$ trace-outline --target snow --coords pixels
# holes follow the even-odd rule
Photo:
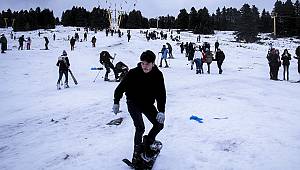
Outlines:
[[[87,42],[76,42],[75,51],[70,51],[68,35],[74,35],[75,27],[58,27],[54,30],[39,30],[43,34],[38,38],[38,31],[18,32],[16,36],[24,35],[32,38],[32,50],[17,50],[18,41],[9,39],[10,29],[0,29],[1,33],[5,33],[8,40],[8,51],[0,56],[0,117],[0,170],[18,170],[22,169],[39,170],[67,170],[98,169],[108,170],[130,169],[120,160],[132,157],[134,127],[127,110],[125,96],[121,101],[121,113],[114,115],[112,111],[113,93],[118,83],[102,81],[105,71],[101,71],[97,81],[93,82],[98,72],[90,70],[91,67],[100,67],[99,54],[102,50],[107,50],[112,54],[117,53],[114,63],[122,61],[131,68],[135,67],[142,52],[149,49],[157,53],[166,42],[172,43],[175,59],[168,60],[171,68],[160,68],[164,75],[167,92],[166,117],[165,127],[157,137],[164,146],[154,166],[154,170],[168,170],[229,169],[268,169],[277,170],[300,169],[300,127],[299,84],[286,81],[269,81],[269,70],[266,55],[270,42],[282,52],[286,47],[293,56],[300,40],[292,39],[262,40],[262,44],[242,44],[235,42],[233,32],[218,32],[214,35],[201,35],[201,41],[211,42],[211,50],[217,38],[226,56],[223,66],[223,74],[219,75],[215,61],[211,66],[211,74],[206,73],[207,67],[204,63],[204,74],[200,75],[191,70],[187,60],[176,42],[164,40],[146,41],[145,37],[136,30],[132,30],[132,39],[127,43],[126,30],[121,30],[126,34],[122,38],[105,36],[105,32],[89,32]],[[79,83],[75,85],[69,76],[70,89],[55,90],[58,76],[58,69],[55,65],[63,50],[67,51],[72,70]],[[290,76],[291,81],[298,81],[297,60],[291,59]],[[183,42],[196,41],[196,35],[186,32],[180,34]],[[125,118],[120,126],[107,126],[107,122],[120,117]],[[43,36],[48,36],[50,41],[49,50],[39,50],[45,47]],[[203,118],[203,124],[189,118],[193,115]],[[91,39],[95,35],[97,39],[96,48],[92,48]],[[146,132],[151,128],[151,124],[145,118]],[[83,28],[78,34],[83,40]],[[55,31],[56,41],[51,40]],[[282,79],[282,67],[278,77]]]

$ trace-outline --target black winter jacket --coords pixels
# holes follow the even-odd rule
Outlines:
[[[155,65],[149,73],[144,73],[141,67],[140,62],[137,67],[130,70],[124,78],[117,87],[114,94],[114,103],[118,105],[121,98],[122,98],[124,91],[127,97],[127,102],[130,102],[136,105],[142,109],[146,109],[152,106],[156,100],[157,104],[157,108],[159,112],[165,112],[166,94],[164,80],[162,72]]]
[[[56,65],[59,66],[59,70],[68,70],[68,69],[70,65],[68,57],[64,56],[63,56],[59,57],[59,58]]]

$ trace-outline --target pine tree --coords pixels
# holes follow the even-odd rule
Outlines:
[[[176,23],[176,27],[179,29],[184,30],[188,28],[189,22],[189,15],[186,10],[187,9],[181,9],[179,15],[177,16]]]
[[[269,33],[272,32],[272,19],[270,14],[268,14],[270,13],[265,11],[267,10],[263,9],[262,14],[260,18],[259,27],[259,32],[265,33]]]
[[[190,30],[194,30],[199,20],[198,18],[198,14],[195,8],[193,7],[192,6],[191,11],[189,15],[189,22],[188,29]]]
[[[295,11],[296,20],[295,31],[296,29],[295,35],[300,36],[300,4],[299,0],[296,0],[295,5],[294,3]]]
[[[251,9],[250,6],[248,4],[244,4],[242,8],[240,10],[241,15],[238,23],[238,30],[236,33],[237,39],[238,41],[253,42],[257,40],[258,30],[258,25],[259,13],[256,7],[254,5]]]

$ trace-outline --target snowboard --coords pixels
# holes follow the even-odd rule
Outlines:
[[[139,162],[135,164],[133,164],[130,160],[126,158],[122,160],[124,163],[132,169],[137,170],[152,170],[152,169],[159,154],[161,150],[163,145],[162,144],[161,142],[156,140],[152,145],[151,149],[155,150],[155,155],[148,161],[146,161],[141,158]]]

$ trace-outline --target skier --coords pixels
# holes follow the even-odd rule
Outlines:
[[[56,39],[56,34],[54,32],[53,37],[54,42]]]
[[[132,159],[132,163],[135,165],[141,160],[148,160],[152,158],[155,154],[153,150],[153,144],[151,148],[151,146],[154,142],[157,135],[163,129],[164,125],[165,115],[166,93],[163,74],[157,67],[155,64],[155,60],[156,56],[152,51],[148,50],[141,54],[140,59],[141,63],[138,63],[137,67],[130,70],[128,73],[120,83],[115,90],[114,95],[114,100],[113,111],[116,115],[119,111],[119,102],[121,98],[122,98],[124,91],[127,97],[127,104],[128,110],[133,121],[135,127],[134,146],[134,150]],[[144,114],[153,126],[149,133],[143,137],[145,131],[145,127],[142,114]],[[157,109],[154,105],[155,100],[157,104]]]
[[[5,53],[5,52],[7,49],[7,40],[4,34],[2,34],[0,39],[1,47],[1,53]]]
[[[68,70],[70,66],[69,60],[67,56],[67,53],[64,49],[63,52],[61,56],[59,57],[58,58],[57,64],[56,64],[59,68],[59,77],[57,83],[57,89],[59,90],[61,89],[60,84],[60,82],[64,73],[65,77],[65,83],[64,88],[69,88],[68,81]]]
[[[217,65],[219,69],[219,74],[222,74],[223,71],[221,67],[224,60],[225,60],[225,56],[224,52],[220,49],[218,48],[216,52],[216,57]]]
[[[45,50],[48,50],[48,47],[49,41],[47,37],[44,37],[45,41]]]
[[[289,69],[290,61],[288,60],[291,60],[291,55],[286,48],[283,53],[281,58],[283,67],[283,80],[287,80],[288,82],[289,78]],[[286,79],[285,77],[286,74]]]
[[[104,66],[106,70],[105,77],[104,76],[104,81],[109,81],[108,76],[109,72],[110,74],[110,69],[112,69],[114,73],[116,82],[118,78],[118,76],[114,67],[114,66],[110,60],[111,59],[115,59],[109,54],[110,53],[106,51],[102,51],[100,54],[100,60],[99,60],[102,65],[104,65]]]
[[[91,41],[92,43],[92,47],[95,47],[96,41],[96,40],[95,36],[93,36]]]
[[[166,61],[165,62],[165,68],[168,68],[169,67],[167,62],[167,58],[168,50],[164,44],[163,47],[161,50],[162,51],[158,53],[162,53],[161,59],[160,62],[159,67],[162,67],[162,60]]]

